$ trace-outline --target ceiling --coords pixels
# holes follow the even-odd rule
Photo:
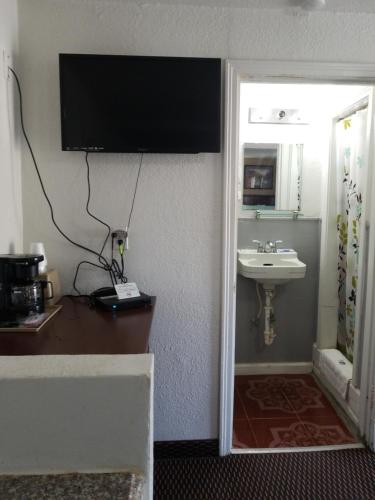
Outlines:
[[[156,0],[136,0],[140,3],[148,4],[194,5],[197,6],[224,7],[250,8],[255,9],[281,9],[290,8],[288,9],[299,8],[306,0]],[[326,5],[324,10],[342,12],[375,13],[375,0],[326,0]]]

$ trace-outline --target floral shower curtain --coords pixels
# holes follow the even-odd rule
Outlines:
[[[337,216],[338,242],[338,297],[339,301],[338,320],[338,347],[350,361],[353,361],[354,339],[358,334],[358,325],[357,298],[359,258],[361,250],[361,234],[363,193],[365,189],[366,178],[365,159],[367,116],[367,109],[356,112],[348,118],[339,121],[336,125],[336,149],[338,189],[337,196],[338,205]]]

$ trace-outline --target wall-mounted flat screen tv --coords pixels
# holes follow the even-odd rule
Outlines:
[[[210,58],[156,57],[104,55],[59,54],[62,149],[66,151],[119,152],[194,153],[205,152],[220,152],[221,134],[221,60]]]

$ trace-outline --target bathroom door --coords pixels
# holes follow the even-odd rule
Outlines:
[[[375,124],[374,115],[375,111],[374,104],[375,91],[372,87],[368,97],[367,128],[367,163],[368,169],[364,194],[366,201],[364,205],[363,218],[361,226],[362,252],[359,269],[358,308],[359,321],[358,326],[358,334],[354,344],[353,375],[353,384],[360,388],[359,430],[371,448],[375,449],[374,433],[375,417],[374,397],[375,385],[375,256],[375,176],[374,172],[375,152]]]

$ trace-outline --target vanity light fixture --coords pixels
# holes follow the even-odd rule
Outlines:
[[[258,108],[249,108],[249,117],[248,122],[251,123],[278,124],[282,124],[305,125],[309,123],[303,113],[299,109],[277,108],[270,109]]]

